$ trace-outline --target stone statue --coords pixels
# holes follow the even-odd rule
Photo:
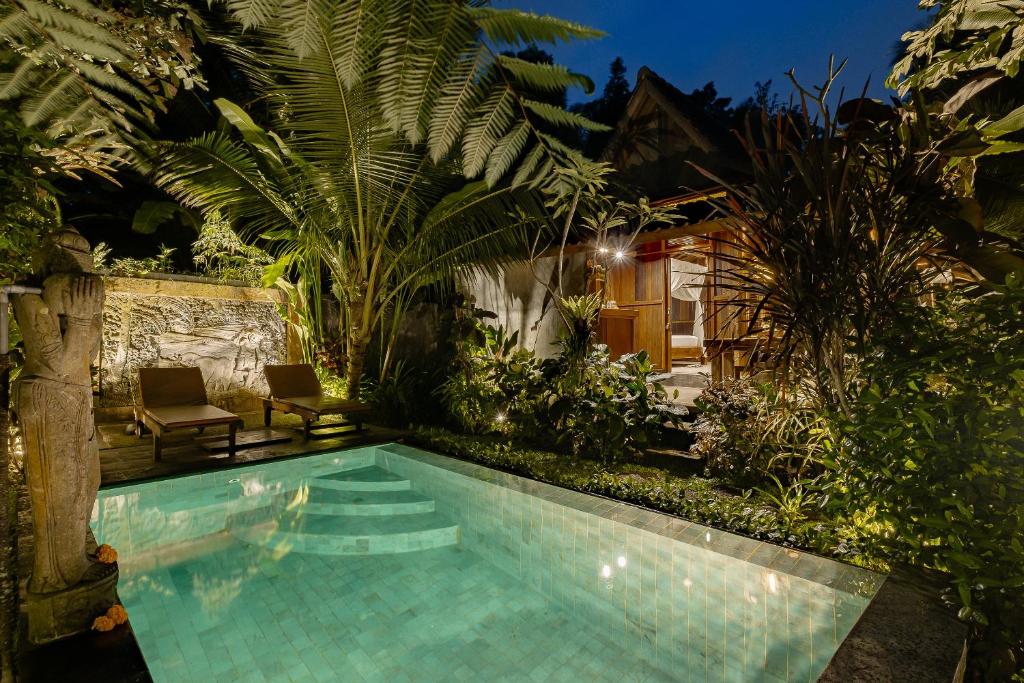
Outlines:
[[[105,609],[104,604],[112,600],[117,568],[100,564],[90,553],[91,536],[88,525],[100,481],[98,447],[93,416],[90,365],[98,350],[101,339],[103,281],[93,273],[93,259],[88,242],[70,227],[50,236],[37,255],[35,271],[42,279],[42,293],[17,295],[13,309],[24,339],[25,365],[15,384],[15,408],[23,436],[26,478],[31,502],[35,555],[28,583],[30,635],[35,641],[48,640],[80,630],[78,621],[87,629],[91,611]],[[89,583],[103,584],[98,591],[86,588]]]

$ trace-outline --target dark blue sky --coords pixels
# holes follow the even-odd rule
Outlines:
[[[573,20],[608,32],[604,39],[549,48],[558,62],[593,77],[599,92],[607,78],[608,64],[619,54],[625,59],[631,85],[638,69],[645,64],[685,92],[714,80],[720,94],[741,100],[753,94],[755,81],[773,80],[773,90],[788,98],[791,88],[785,72],[792,67],[804,87],[820,83],[826,73],[829,53],[849,60],[841,84],[858,93],[870,77],[869,94],[874,97],[888,96],[883,84],[893,57],[893,45],[903,33],[923,21],[927,15],[917,8],[917,0],[496,0],[495,5],[514,7]],[[569,94],[570,100],[588,99],[579,91]]]

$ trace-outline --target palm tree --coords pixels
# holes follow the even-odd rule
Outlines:
[[[231,2],[228,6],[251,32],[229,39],[230,51],[270,113],[275,131],[264,130],[239,105],[216,101],[227,127],[183,144],[163,145],[149,161],[154,181],[188,206],[229,216],[246,236],[266,239],[278,260],[276,270],[299,276],[317,301],[325,276],[342,306],[349,396],[358,396],[367,345],[387,316],[397,317],[416,291],[427,284],[446,281],[463,268],[496,266],[524,242],[522,232],[543,227],[541,194],[587,175],[591,164],[543,130],[541,126],[599,127],[584,118],[522,94],[577,85],[592,87],[587,79],[556,65],[536,64],[499,53],[502,47],[597,36],[596,31],[553,18],[487,7],[476,2],[367,0],[335,3],[285,1],[278,4]]]

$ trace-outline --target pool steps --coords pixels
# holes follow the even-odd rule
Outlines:
[[[345,468],[305,479],[293,489],[276,494],[269,499],[269,504],[233,515],[229,518],[228,531],[238,540],[279,552],[301,552],[322,555],[364,555],[405,553],[454,545],[460,542],[460,528],[435,512],[435,501],[413,490],[410,481],[374,465]]]

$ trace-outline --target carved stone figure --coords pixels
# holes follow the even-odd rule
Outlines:
[[[79,630],[74,624],[60,624],[63,619],[85,619],[84,628],[88,628],[89,612],[112,600],[117,568],[100,564],[89,553],[91,538],[88,525],[100,481],[98,450],[93,417],[90,362],[100,346],[103,281],[92,273],[93,261],[88,242],[71,228],[51,236],[39,252],[35,270],[43,278],[41,294],[18,295],[13,306],[25,343],[25,365],[15,385],[15,407],[23,437],[26,477],[31,501],[35,552],[31,576],[28,581],[30,634],[34,640],[46,640]],[[102,584],[97,591],[74,589],[88,583]],[[64,593],[60,599],[39,599]]]

